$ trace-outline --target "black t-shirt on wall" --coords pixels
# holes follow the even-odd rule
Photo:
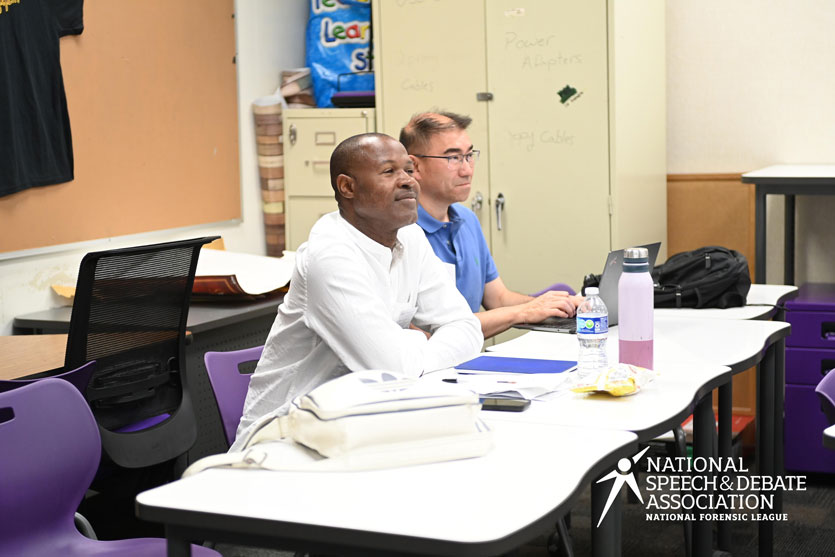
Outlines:
[[[66,182],[73,180],[73,163],[72,142],[67,104],[60,63],[59,38],[71,34],[80,34],[83,30],[83,0],[0,0],[0,196],[14,193],[30,187]]]

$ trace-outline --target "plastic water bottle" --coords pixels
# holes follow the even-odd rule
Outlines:
[[[630,248],[625,250],[623,271],[618,284],[618,304],[619,362],[651,369],[653,368],[654,288],[648,265],[648,252],[646,248]]]
[[[592,377],[608,368],[608,357],[606,351],[606,342],[608,335],[608,311],[603,301],[599,296],[599,289],[595,287],[586,287],[585,292],[586,298],[577,309],[577,335],[579,344],[578,375],[581,380]]]

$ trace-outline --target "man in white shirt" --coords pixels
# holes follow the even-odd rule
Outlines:
[[[254,421],[269,413],[285,414],[292,399],[333,378],[354,370],[383,369],[414,376],[455,365],[478,354],[484,341],[479,324],[416,223],[419,186],[413,176],[413,164],[401,143],[384,134],[364,134],[344,140],[335,150],[330,161],[331,180],[340,211],[323,216],[312,228],[308,241],[299,248],[289,289],[266,342],[264,352],[252,377],[233,449],[238,450]]]

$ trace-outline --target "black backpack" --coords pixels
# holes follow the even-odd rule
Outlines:
[[[684,307],[689,308],[723,308],[744,306],[751,283],[747,260],[745,256],[736,251],[717,246],[708,246],[691,251],[679,253],[672,256],[663,264],[655,267],[651,273],[655,283],[654,304],[656,308]]]

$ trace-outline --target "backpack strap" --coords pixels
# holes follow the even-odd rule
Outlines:
[[[229,468],[265,468],[268,453],[256,446],[260,443],[276,441],[289,437],[289,419],[287,415],[279,416],[267,415],[260,426],[255,427],[244,444],[244,450],[240,452],[231,452],[207,456],[191,464],[184,472],[182,476],[184,478],[210,468],[224,467]]]
[[[480,419],[476,420],[475,429],[471,432],[420,440],[395,441],[351,451],[335,457],[326,458],[300,444],[289,442],[283,447],[275,441],[287,440],[287,435],[277,439],[271,436],[286,427],[287,421],[284,416],[272,418],[269,423],[269,430],[258,436],[258,443],[253,445],[254,435],[249,440],[244,451],[207,456],[190,465],[183,474],[183,478],[211,468],[229,468],[311,472],[372,470],[478,457],[490,451],[493,445],[491,428]]]

